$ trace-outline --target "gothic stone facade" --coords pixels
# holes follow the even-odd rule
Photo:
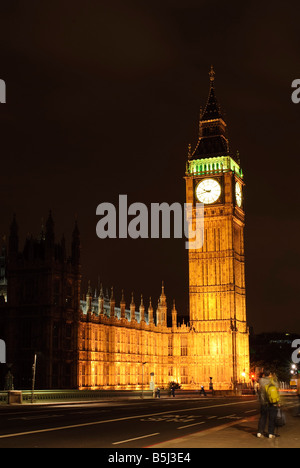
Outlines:
[[[54,234],[54,223],[50,213],[45,229],[37,240],[29,235],[23,248],[19,250],[19,240],[18,227],[15,217],[12,223],[10,231],[6,269],[7,273],[7,302],[0,305],[0,329],[7,344],[7,363],[12,365],[15,388],[27,389],[31,388],[32,368],[35,353],[37,354],[38,370],[36,374],[36,388],[73,388],[77,386],[78,336],[78,325],[81,279],[79,259],[80,259],[80,247],[79,232],[76,224],[73,232],[72,255],[67,257],[64,237],[60,243],[55,243]]]
[[[123,295],[120,303],[120,307],[116,307],[113,292],[109,300],[101,291],[99,298],[92,298],[91,291],[87,293],[86,301],[81,302],[81,312],[79,330],[79,339],[78,382],[79,388],[99,388],[130,389],[149,388],[153,385],[167,388],[169,381],[177,381],[186,386],[197,382],[191,375],[190,359],[188,350],[192,337],[189,326],[183,324],[177,327],[177,313],[174,302],[172,312],[172,327],[167,327],[167,304],[163,286],[155,316],[150,299],[147,311],[141,296],[139,307],[135,305],[134,297],[132,296],[129,310],[127,310]]]
[[[189,251],[189,272],[190,324],[178,324],[176,307],[168,308],[164,285],[155,312],[150,300],[146,305],[141,297],[136,305],[133,295],[127,309],[123,294],[118,308],[113,293],[104,295],[102,289],[95,296],[89,288],[84,300],[80,300],[81,281],[80,262],[80,241],[78,227],[74,227],[71,255],[67,256],[64,238],[59,244],[54,241],[54,226],[51,214],[39,239],[28,238],[22,251],[19,250],[18,228],[15,218],[12,224],[9,241],[7,270],[8,290],[8,301],[0,304],[0,326],[6,340],[8,362],[12,363],[16,388],[30,388],[32,364],[35,352],[38,357],[37,388],[122,389],[138,389],[153,386],[167,387],[170,381],[177,381],[184,388],[196,389],[203,385],[208,387],[212,376],[215,390],[233,388],[235,383],[249,380],[249,349],[245,299],[244,230],[245,219],[243,195],[244,187],[243,175],[238,156],[230,153],[225,123],[215,96],[214,73],[211,69],[209,94],[206,106],[200,117],[199,138],[194,152],[190,145],[186,167],[186,200],[195,207],[197,202],[205,203],[204,247]],[[167,323],[168,311],[173,318],[169,327]]]

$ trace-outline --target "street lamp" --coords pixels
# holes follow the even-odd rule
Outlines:
[[[296,364],[291,364],[291,368],[290,372],[292,375],[297,374],[297,368]]]
[[[32,388],[31,399],[31,403],[35,402],[34,401],[34,390],[35,384],[36,372],[36,368],[37,354],[35,354],[34,357],[34,362],[32,368]]]
[[[142,365],[142,393],[141,397],[143,400],[144,396],[144,365],[148,364],[146,363],[148,362],[143,362]]]

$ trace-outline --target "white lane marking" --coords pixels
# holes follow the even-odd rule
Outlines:
[[[138,437],[125,440],[112,443],[112,445],[116,445],[125,443],[137,440],[146,438],[155,436],[161,434],[159,433],[152,433],[154,434],[143,435],[145,436],[140,436]]]
[[[45,419],[61,417],[64,417],[63,413],[62,415],[55,414],[53,415],[36,415],[25,417],[20,417],[8,418],[8,420],[30,420]]]
[[[194,426],[198,425],[205,424],[205,421],[201,421],[203,422],[200,422],[184,426],[179,427],[177,428],[178,430]]]
[[[240,417],[237,417],[236,414],[231,414],[233,415],[229,415],[217,418],[220,420],[225,419],[232,419],[232,418],[236,419],[240,419]]]

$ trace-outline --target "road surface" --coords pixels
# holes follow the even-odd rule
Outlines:
[[[144,448],[203,430],[237,422],[259,413],[259,406],[256,397],[248,397],[206,398],[199,398],[181,399],[141,400],[85,402],[44,405],[0,406],[0,448],[81,448]]]

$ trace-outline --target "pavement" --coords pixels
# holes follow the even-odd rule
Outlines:
[[[202,431],[155,445],[150,448],[166,448],[170,449],[187,448],[281,448],[300,448],[300,416],[297,416],[298,406],[298,402],[281,407],[286,416],[286,426],[276,429],[276,435],[275,439],[269,439],[267,434],[262,438],[257,438],[257,431],[259,416],[253,416],[243,420],[235,421],[210,429]]]

